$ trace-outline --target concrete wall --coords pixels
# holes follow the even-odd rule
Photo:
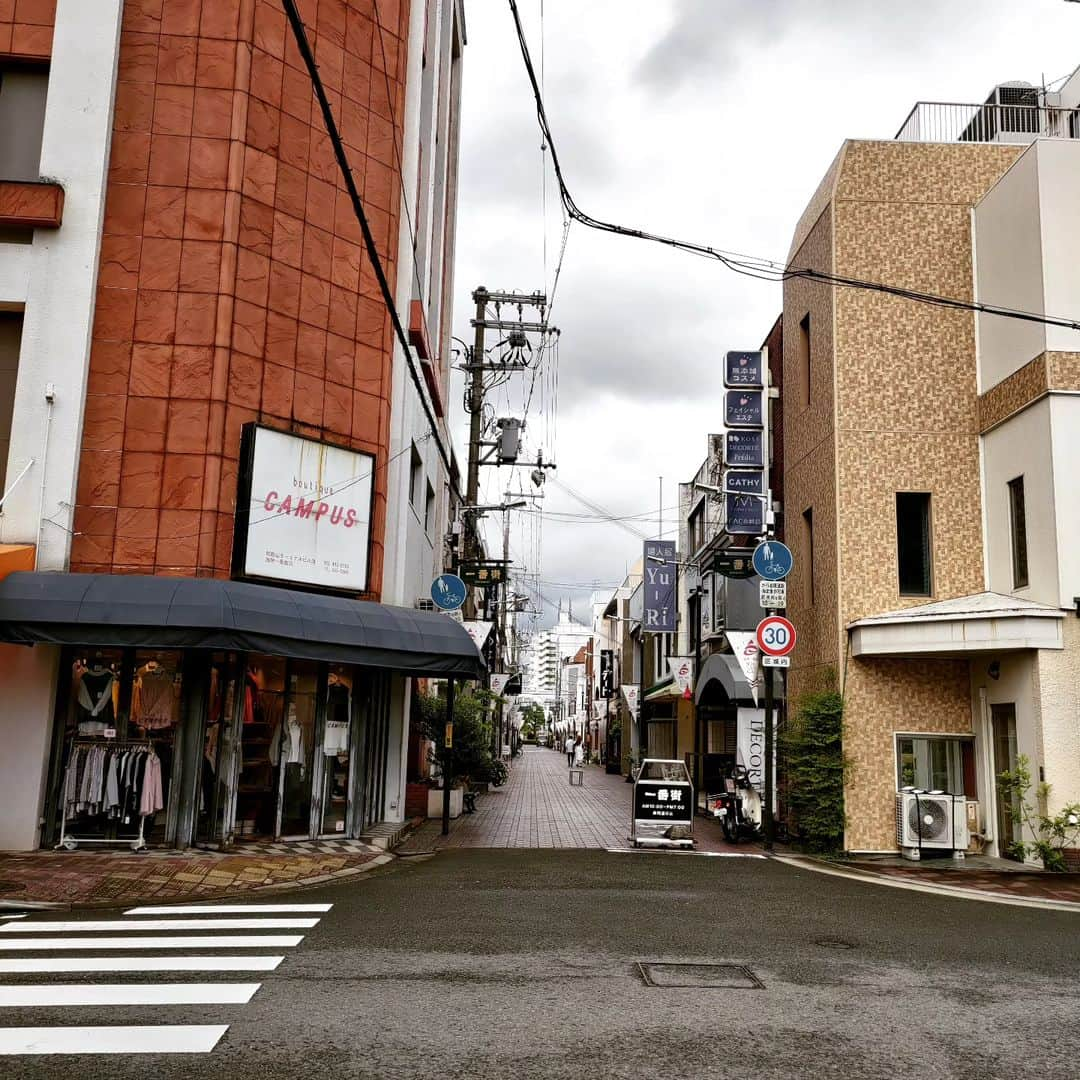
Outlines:
[[[1077,467],[1080,462],[1080,397],[1075,394],[1052,394],[1049,401],[1052,444],[1052,474],[1053,478],[1056,533],[1056,559],[1059,579],[1057,600],[1047,600],[1067,609],[1075,607],[1075,598],[1080,595],[1080,507],[1080,485],[1077,481]]]
[[[1058,813],[1064,804],[1080,802],[1080,622],[1073,611],[1065,616],[1062,626],[1065,649],[1061,651],[1042,650],[1037,653],[1036,662],[1041,730],[1042,757],[1045,779],[1050,785],[1048,813]]]
[[[987,587],[992,591],[1055,605],[1059,602],[1058,552],[1055,504],[1055,475],[1051,433],[1051,399],[1045,398],[995,427],[983,437],[983,454],[985,535],[987,562]],[[1020,475],[1024,481],[1029,587],[1014,588],[1009,482]],[[1080,495],[1075,498],[1080,509]]]

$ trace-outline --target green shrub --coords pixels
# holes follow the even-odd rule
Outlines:
[[[1029,757],[1020,754],[1014,770],[1001,772],[997,778],[997,785],[1003,801],[1006,816],[1013,822],[1018,838],[1011,843],[1008,850],[1010,856],[1021,861],[1032,856],[1038,857],[1047,871],[1064,872],[1068,869],[1062,849],[1074,847],[1080,842],[1080,803],[1068,804],[1053,818],[1041,812],[1039,807],[1046,804],[1050,791],[1050,784],[1043,782],[1033,785]],[[1025,827],[1034,838],[1030,841],[1022,839]],[[1028,800],[1034,786],[1037,805]]]
[[[489,691],[481,689],[460,689],[455,697],[453,741],[448,760],[445,746],[446,702],[444,696],[420,695],[417,700],[419,708],[418,727],[423,736],[435,744],[431,759],[453,783],[467,781],[498,784],[505,783],[507,776],[505,765],[491,754],[493,727],[488,704],[495,699]]]
[[[805,695],[800,699],[795,713],[781,739],[781,748],[785,758],[788,789],[789,827],[802,845],[812,851],[826,853],[836,852],[842,848],[845,823],[844,804],[844,781],[847,764],[843,755],[843,698],[835,690]]]

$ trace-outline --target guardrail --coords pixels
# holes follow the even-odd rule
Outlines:
[[[1043,105],[1035,106],[999,104],[976,104],[933,102],[917,102],[894,137],[898,141],[921,142],[992,142],[1025,143],[1039,137],[1062,138],[1080,138],[1080,109],[1068,109]]]

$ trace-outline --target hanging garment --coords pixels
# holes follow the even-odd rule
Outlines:
[[[328,757],[334,756],[348,751],[349,737],[349,724],[344,722],[335,720],[327,720],[324,738],[324,755]]]
[[[157,754],[149,751],[145,756],[145,769],[143,777],[139,809],[142,815],[150,815],[163,808],[162,772],[161,761]]]
[[[78,696],[78,704],[80,711],[80,718],[78,728],[80,735],[100,735],[115,722],[115,714],[113,693],[115,677],[112,671],[101,666],[83,672],[80,681]]]
[[[176,683],[173,677],[163,669],[142,672],[138,681],[138,712],[136,708],[134,689],[131,715],[136,724],[141,727],[155,730],[171,726],[175,723],[178,700]]]

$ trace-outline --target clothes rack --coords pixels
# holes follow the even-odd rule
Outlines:
[[[67,806],[62,803],[60,812],[61,828],[59,841],[54,850],[62,848],[69,851],[74,851],[81,845],[119,845],[128,846],[135,852],[142,852],[148,849],[145,839],[145,814],[139,814],[139,827],[137,836],[133,838],[106,838],[80,837],[69,835],[66,828],[68,819]],[[143,750],[149,753],[155,753],[152,740],[146,739],[125,740],[109,738],[105,739],[83,738],[72,740],[69,755],[69,768],[71,754],[78,750],[92,748],[106,748],[112,750]]]

